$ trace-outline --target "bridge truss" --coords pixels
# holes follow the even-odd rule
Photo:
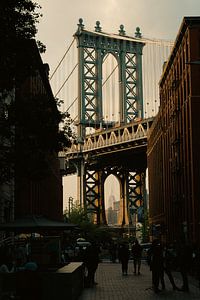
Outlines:
[[[105,211],[104,184],[107,177],[111,174],[118,179],[120,187],[120,213],[118,219],[118,225],[133,225],[133,214],[137,214],[139,210],[143,213],[146,208],[145,191],[145,177],[147,165],[146,158],[147,134],[153,120],[151,117],[146,119],[147,101],[145,109],[143,94],[143,83],[145,78],[142,73],[142,58],[145,41],[141,36],[140,29],[136,27],[135,38],[126,35],[122,24],[117,35],[103,33],[98,20],[94,31],[85,30],[82,19],[80,18],[77,31],[74,36],[77,43],[78,53],[78,61],[70,74],[77,69],[78,94],[68,108],[76,103],[78,113],[75,117],[78,137],[71,149],[66,149],[64,155],[66,163],[65,175],[76,173],[78,178],[78,201],[88,214],[94,223],[106,225],[107,221]],[[115,98],[113,93],[104,100],[103,86],[117,69],[118,92],[118,99]],[[104,82],[103,80],[103,65],[110,53],[118,63]],[[114,106],[118,104],[118,120],[114,122],[112,116],[105,116],[104,109],[106,100],[113,100]],[[70,75],[54,95],[59,94]]]

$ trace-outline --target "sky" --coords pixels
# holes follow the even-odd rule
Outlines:
[[[196,16],[200,15],[200,0],[112,0],[36,0],[42,7],[41,12],[43,15],[38,26],[38,31],[37,38],[43,42],[46,46],[47,50],[43,57],[43,61],[49,63],[51,71],[55,68],[72,40],[73,36],[77,29],[78,20],[82,18],[86,29],[93,30],[97,20],[101,22],[102,31],[110,33],[118,33],[119,27],[123,23],[127,35],[134,35],[135,28],[139,26],[144,37],[167,39],[175,39],[184,16]]]
[[[47,49],[45,54],[42,54],[43,63],[48,63],[50,67],[50,73],[53,71],[69,46],[73,39],[73,34],[76,32],[79,19],[82,18],[86,29],[93,31],[97,20],[99,21],[103,32],[118,34],[119,26],[123,23],[127,35],[134,36],[136,27],[140,27],[143,37],[171,40],[175,39],[177,35],[184,16],[200,16],[200,0],[110,0],[35,0],[43,8],[39,11],[44,15],[37,26],[38,32],[36,38],[45,44]],[[67,204],[67,199],[71,196],[76,199],[75,177],[71,176],[64,180],[64,209]]]

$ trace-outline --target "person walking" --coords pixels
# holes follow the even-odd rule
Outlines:
[[[128,245],[124,243],[120,245],[118,253],[119,261],[121,264],[122,271],[122,275],[128,275],[128,266],[129,256],[129,252]]]
[[[173,288],[173,290],[180,290],[176,285],[174,279],[172,275],[172,268],[174,260],[174,258],[171,251],[169,250],[172,250],[172,246],[170,249],[170,246],[166,245],[164,248],[163,253],[163,259],[164,265],[163,263],[164,268],[164,272],[166,273]]]
[[[185,292],[189,292],[188,273],[191,268],[192,260],[192,250],[188,242],[187,244],[183,238],[178,245],[177,254],[178,264],[180,272],[182,276],[182,280],[183,282],[182,287],[180,290]]]
[[[91,245],[90,245],[87,247],[83,256],[83,260],[87,269],[86,287],[92,287],[98,283],[96,282],[95,281],[95,274],[98,267],[99,262],[99,258],[100,250],[98,246],[95,242],[92,242]]]
[[[141,245],[139,243],[137,239],[136,239],[133,245],[131,250],[133,258],[134,270],[134,274],[136,274],[136,272],[139,276],[140,274],[141,262],[142,250],[143,250]]]
[[[149,250],[149,254],[148,252],[149,258],[150,269],[152,272],[152,281],[153,289],[155,293],[159,293],[161,291],[159,288],[159,284],[161,283],[163,291],[165,288],[164,275],[163,256],[163,250],[159,240],[157,239],[155,239],[152,243],[152,245],[150,249]]]

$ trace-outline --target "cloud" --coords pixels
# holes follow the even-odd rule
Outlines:
[[[43,55],[43,59],[50,64],[51,70],[55,67],[71,42],[74,34],[77,29],[77,25],[79,18],[83,18],[86,29],[93,30],[97,20],[101,23],[102,30],[109,33],[118,33],[119,27],[123,23],[127,35],[134,35],[135,29],[138,25],[141,29],[143,36],[165,39],[175,39],[184,16],[200,15],[200,1],[198,0],[137,0],[76,0],[39,0],[37,1],[42,7],[43,18],[38,26],[38,37],[47,47],[47,53]]]

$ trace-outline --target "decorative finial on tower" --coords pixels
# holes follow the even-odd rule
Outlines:
[[[80,31],[84,29],[83,19],[81,18],[80,17],[79,22],[77,25],[78,25],[78,30]]]
[[[140,31],[140,28],[138,27],[136,27],[135,37],[140,38],[142,37],[142,35]]]
[[[101,32],[101,28],[102,29],[100,25],[100,21],[96,21],[95,31],[97,32]]]
[[[126,33],[124,29],[124,25],[121,24],[120,26],[119,35],[120,35],[124,36]]]

